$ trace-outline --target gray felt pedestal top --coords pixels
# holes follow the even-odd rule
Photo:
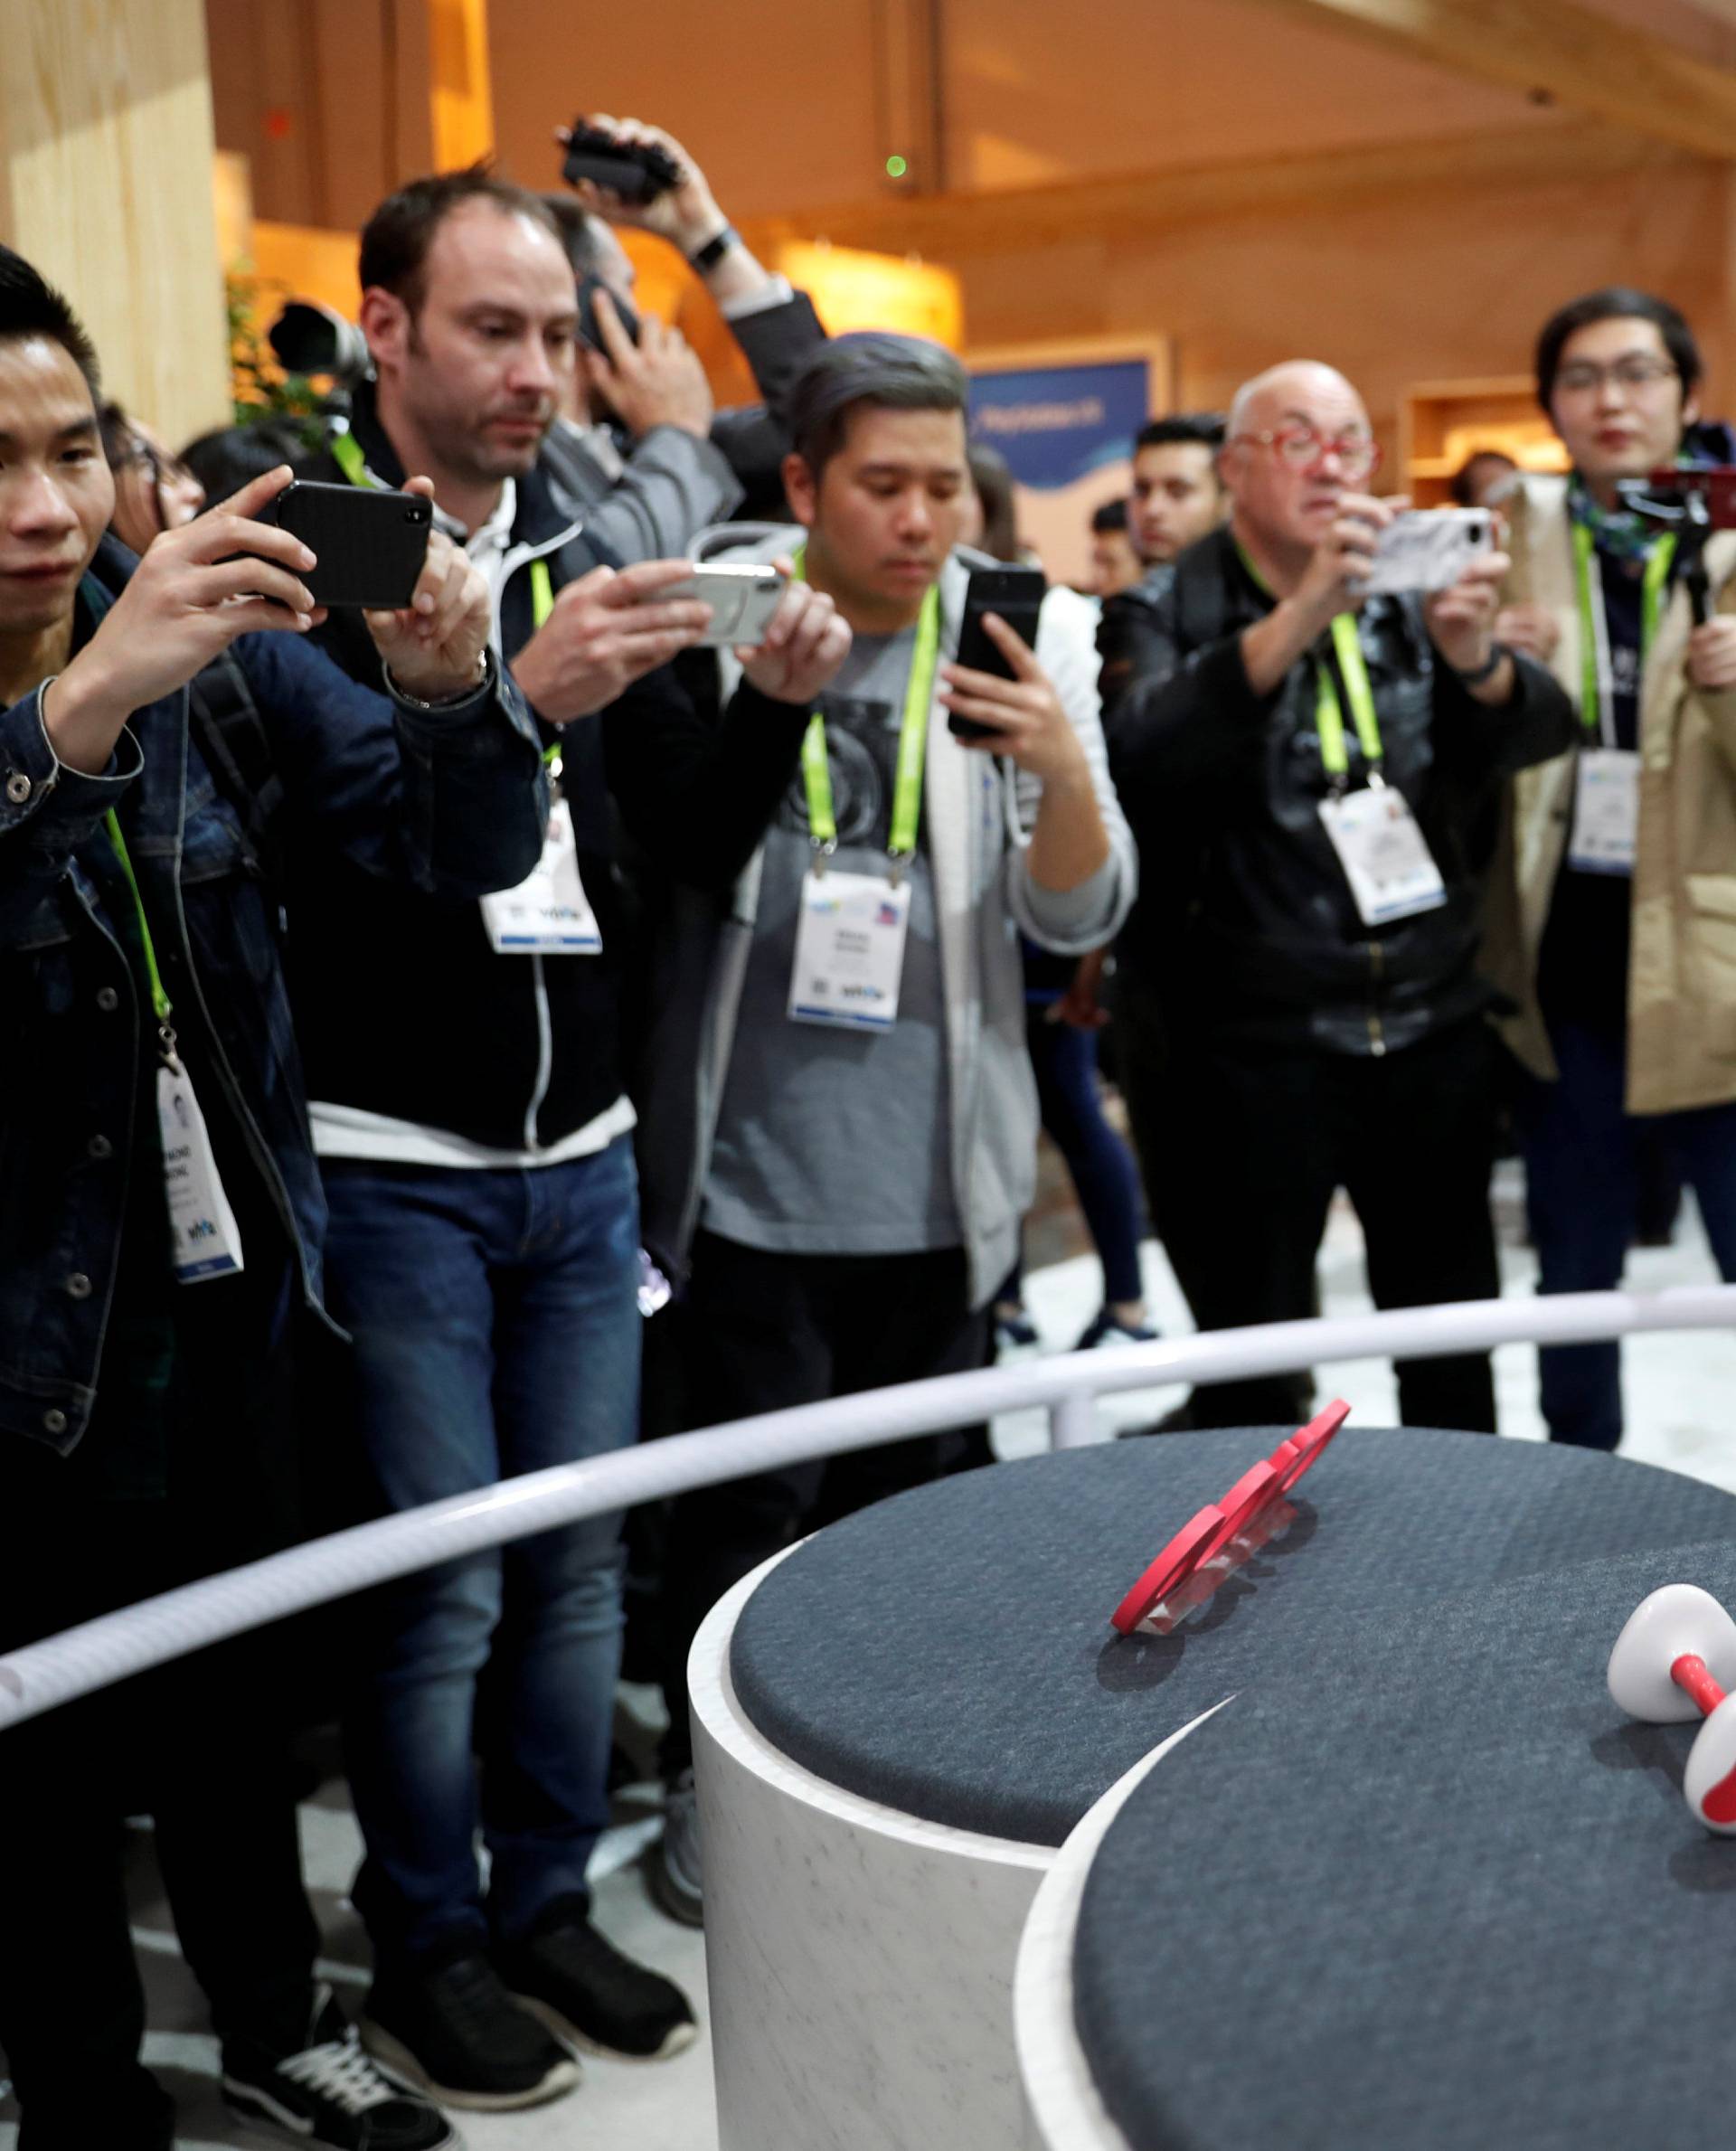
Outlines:
[[[1440,1431],[1361,1429],[1349,1426],[1297,1489],[1297,1520],[1171,1637],[1117,1636],[1109,1615],[1164,1543],[1292,1429],[1227,1430],[1127,1441],[974,1471],[888,1500],[822,1533],[772,1570],[743,1608],[731,1646],[731,1679],[745,1713],[774,1746],[823,1779],[914,1816],[1015,1841],[1057,1846],[1109,1787],[1168,1735],[1234,1692],[1280,1693],[1317,1664],[1354,1656],[1413,1609],[1447,1599],[1471,1600],[1526,1578],[1559,1580],[1611,1557],[1736,1540],[1736,1498],[1670,1473],[1587,1452]],[[1656,1581],[1672,1580],[1681,1564],[1668,1558],[1646,1566]]]
[[[1736,1546],[1727,1542],[1674,1557],[1653,1552],[1599,1560],[1322,1631],[1310,1660],[1246,1691],[1192,1733],[1128,1798],[1099,1847],[1081,1900],[1074,1948],[1074,2026],[1102,2099],[1135,2151],[1684,2151],[1730,2143],[1736,2044],[1736,1840],[1711,1835],[1684,1806],[1681,1772],[1698,1724],[1645,1727],[1625,1721],[1604,1689],[1609,1652],[1627,1617],[1660,1583],[1690,1580],[1736,1605]]]

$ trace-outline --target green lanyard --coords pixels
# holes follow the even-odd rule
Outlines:
[[[1600,580],[1592,577],[1593,533],[1586,524],[1574,523],[1571,533],[1577,580],[1581,643],[1581,724],[1610,746],[1615,746],[1613,682]],[[1642,668],[1656,635],[1676,543],[1674,533],[1666,533],[1653,546],[1646,560],[1643,582],[1640,658]]]
[[[939,603],[937,585],[926,592],[918,621],[900,736],[889,845],[895,883],[902,863],[915,853],[924,773],[929,716],[939,646]],[[823,871],[823,860],[836,850],[837,834],[823,716],[815,711],[803,738],[802,760],[811,841],[817,854],[816,871]],[[805,580],[805,549],[795,557],[795,580]]]
[[[1383,752],[1373,697],[1354,614],[1344,613],[1333,617],[1329,629],[1361,749],[1370,769],[1371,783],[1380,784]],[[1343,709],[1329,665],[1316,657],[1316,727],[1323,766],[1336,789],[1342,789],[1349,770]],[[1271,597],[1270,587],[1240,543],[1237,552],[1246,572],[1262,592]]]
[[[353,434],[347,432],[334,436],[329,445],[333,456],[348,482],[354,486],[379,490],[378,483],[367,471],[364,457]]]
[[[175,1061],[175,1035],[171,1024],[172,1006],[162,981],[138,885],[127,849],[115,810],[111,808],[104,816],[105,827],[132,897],[149,985],[151,1003],[157,1022],[159,1041],[165,1061],[172,1067]]]
[[[1369,768],[1371,783],[1380,784],[1383,753],[1373,694],[1354,614],[1344,613],[1331,619],[1331,636],[1362,750]],[[1341,786],[1349,770],[1342,707],[1329,667],[1317,664],[1316,722],[1323,766],[1337,786]]]

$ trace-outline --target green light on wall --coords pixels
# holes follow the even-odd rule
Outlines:
[[[892,155],[886,159],[885,169],[888,176],[894,179],[901,179],[907,175],[909,168],[907,158],[899,155]]]

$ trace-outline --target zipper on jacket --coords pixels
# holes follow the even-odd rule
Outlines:
[[[1382,1057],[1387,1051],[1381,1015],[1376,1005],[1384,977],[1384,962],[1383,945],[1372,941],[1368,944],[1371,977],[1371,1005],[1367,1018],[1370,1051],[1373,1057]]]

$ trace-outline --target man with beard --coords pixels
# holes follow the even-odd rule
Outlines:
[[[616,820],[678,880],[725,888],[751,854],[794,770],[809,710],[849,646],[829,599],[793,587],[724,710],[700,714],[666,665],[709,622],[705,605],[658,599],[690,562],[600,563],[550,478],[541,449],[573,352],[573,275],[545,206],[476,168],[413,182],[380,205],[361,239],[362,321],[378,374],[317,476],[379,486],[426,468],[442,524],[462,530],[495,594],[495,641],[537,718],[560,792],[540,873],[502,907],[388,892],[326,870],[291,888],[294,991],[331,1222],[326,1257],[333,1312],[354,1335],[363,1443],[385,1499],[400,1510],[630,1444],[637,1431],[639,1368],[637,1195],[619,1039],[627,921],[616,870]],[[453,2105],[501,2110],[557,2096],[578,2080],[571,2044],[646,2060],[673,2053],[695,2036],[692,2008],[674,1984],[621,1957],[589,1921],[586,1863],[609,1816],[606,1779],[619,1643],[618,1519],[609,1516],[448,1565],[383,1593],[347,1721],[348,1763],[367,1855],[354,1892],[378,1959],[363,2036],[392,2068]],[[372,662],[351,637],[331,646],[360,670]],[[479,1831],[492,1857],[486,1892],[476,1856]]]

